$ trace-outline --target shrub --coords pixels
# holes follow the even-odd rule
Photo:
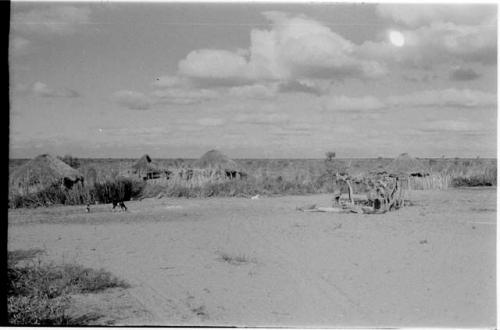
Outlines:
[[[115,200],[121,200],[126,201],[140,196],[145,186],[144,182],[123,178],[115,180],[110,180],[90,186],[79,184],[74,185],[70,190],[58,183],[55,183],[37,192],[23,195],[17,194],[11,194],[9,200],[9,208],[15,208],[26,207],[30,208],[44,206],[48,206],[57,204],[64,205],[83,205],[88,203],[92,204],[96,202],[105,203],[110,203]]]
[[[9,260],[7,272],[8,316],[8,322],[12,325],[73,325],[76,321],[70,318],[66,313],[71,303],[71,294],[91,292],[100,292],[108,288],[120,287],[125,289],[129,285],[118,279],[108,272],[69,264],[60,266],[48,265],[33,262],[23,266],[19,266],[18,261],[34,258],[41,250],[29,250],[27,251],[15,251],[8,254]]]
[[[453,179],[451,183],[453,187],[469,187],[488,186],[493,186],[493,182],[489,178],[482,176],[473,176],[471,177],[458,177]]]
[[[70,190],[59,183],[53,183],[53,184],[39,191],[22,195],[13,193],[9,197],[9,208],[15,208],[26,207],[30,208],[57,204],[68,205],[77,205],[89,203],[93,203],[95,200],[92,188],[78,184],[74,185]]]
[[[100,183],[95,183],[94,188],[94,192],[96,201],[103,203],[110,203],[117,200],[120,201],[127,201],[140,196],[145,187],[145,183],[140,181],[133,180],[126,178],[119,178],[115,180],[108,180],[104,182]]]

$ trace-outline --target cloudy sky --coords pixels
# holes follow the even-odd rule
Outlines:
[[[83,157],[138,157],[147,152],[154,158],[196,158],[211,148],[217,148],[234,158],[323,158],[326,151],[336,151],[339,157],[393,157],[405,151],[417,157],[495,157],[497,113],[497,10],[495,5],[307,4],[237,4],[111,3],[12,3],[10,51],[11,87],[10,132],[11,158],[32,157],[42,153],[67,154]]]

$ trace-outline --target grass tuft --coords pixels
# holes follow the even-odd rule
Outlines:
[[[42,251],[38,250],[21,250],[9,252],[8,277],[7,289],[8,297],[8,320],[10,325],[75,325],[78,321],[65,314],[71,303],[71,295],[75,294],[100,292],[110,288],[129,288],[128,284],[106,271],[87,268],[78,265],[66,264],[61,266],[32,262],[26,265],[20,265],[20,261],[32,259]]]
[[[247,256],[243,255],[233,255],[226,253],[219,253],[221,261],[226,262],[232,265],[241,265],[246,264],[252,262]]]

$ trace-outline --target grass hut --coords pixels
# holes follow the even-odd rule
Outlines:
[[[61,160],[48,154],[44,154],[36,157],[20,167],[13,172],[10,180],[12,189],[13,188],[21,194],[37,192],[55,183],[60,183],[69,189],[78,182],[83,182],[84,178],[80,172],[65,163]]]
[[[408,153],[404,153],[399,156],[386,167],[387,173],[395,175],[411,177],[423,177],[427,176],[431,173],[422,162],[412,157]]]
[[[171,172],[167,170],[162,168],[155,162],[153,162],[149,155],[145,154],[133,165],[131,171],[133,175],[137,176],[143,180],[158,179],[164,177],[168,179]]]
[[[245,173],[240,165],[219,151],[217,150],[211,150],[206,153],[199,159],[194,162],[192,166],[199,169],[212,169],[219,170],[223,171],[226,177],[232,179],[237,178],[241,178],[246,177],[246,173]]]

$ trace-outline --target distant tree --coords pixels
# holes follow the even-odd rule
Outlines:
[[[66,155],[63,157],[58,157],[58,158],[71,167],[77,169],[75,168],[79,168],[81,164],[79,159],[70,155]]]
[[[326,155],[325,153],[327,160],[327,161],[331,161],[336,157],[336,153],[334,152],[328,151],[330,152],[326,152]]]
[[[351,164],[347,164],[345,161],[334,158],[336,157],[336,153],[334,152],[328,152],[324,155],[326,155],[325,166],[326,164],[326,171],[329,176],[334,176],[337,174],[343,175],[348,174],[348,170]]]

